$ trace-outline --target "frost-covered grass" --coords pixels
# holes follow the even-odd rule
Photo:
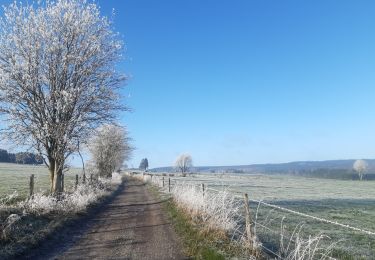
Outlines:
[[[375,199],[375,181],[334,180],[330,179],[309,178],[297,176],[283,175],[247,174],[217,175],[211,174],[196,174],[183,177],[174,176],[170,178],[173,181],[183,181],[186,183],[194,183],[199,185],[203,182],[210,187],[220,189],[224,188],[234,192],[248,192],[252,199],[271,201],[278,201],[313,200],[341,199],[356,200]]]
[[[241,205],[237,199],[227,191],[216,193],[207,193],[203,194],[202,190],[198,187],[193,185],[187,185],[183,183],[174,186],[171,191],[173,197],[178,206],[184,209],[191,216],[199,221],[203,222],[208,229],[221,230],[228,232],[232,232],[238,228],[238,222],[236,218],[238,217]]]
[[[84,184],[79,184],[76,189],[73,187],[66,187],[66,191],[57,197],[44,192],[37,192],[30,198],[25,199],[16,192],[15,192],[0,199],[0,209],[11,208],[17,208],[22,210],[26,214],[35,214],[39,215],[48,214],[52,212],[69,213],[74,213],[82,211],[86,209],[88,205],[92,204],[100,198],[108,194],[110,186],[113,184],[120,184],[122,181],[122,175],[118,173],[114,173],[111,180],[100,178],[92,183],[87,182]]]
[[[338,259],[356,257],[362,259],[370,258],[375,256],[375,240],[368,235],[343,228],[327,223],[322,223],[316,220],[296,215],[265,206],[266,205],[251,202],[250,206],[252,217],[256,221],[254,233],[257,238],[260,246],[265,247],[290,259],[315,259],[318,255],[324,259],[329,252]],[[220,199],[220,196],[234,197],[242,194],[234,191],[243,187],[248,187],[247,191],[250,198],[262,191],[262,186],[256,182],[245,182],[246,177],[226,177],[227,184],[221,178],[214,182],[214,176],[191,176],[185,178],[177,177],[171,178],[173,196],[178,205],[195,218],[201,221],[206,221],[206,226],[225,230],[229,233],[234,231],[233,238],[244,238],[244,216],[242,211],[243,205],[239,204],[235,199],[231,200]],[[294,193],[290,193],[290,200],[268,200],[268,202],[301,212],[329,219],[369,230],[375,230],[373,218],[375,212],[373,200],[309,200],[291,200]],[[161,176],[154,176],[152,181],[161,187]],[[203,197],[201,187],[204,182],[206,189],[205,197]],[[168,191],[168,176],[165,180],[164,192]],[[302,225],[303,229],[296,233],[295,228]],[[232,206],[239,209],[232,214]],[[213,187],[220,192],[215,192],[209,189]],[[276,188],[274,196],[280,196]],[[223,213],[227,210],[227,215]],[[334,245],[331,249],[330,245]]]
[[[255,174],[248,175],[244,174],[221,175],[207,174],[197,174],[192,176],[182,177],[171,177],[171,183],[182,182],[200,185],[204,183],[207,188],[213,188],[219,190],[226,190],[242,196],[245,192],[249,194],[249,199],[262,200],[286,208],[318,217],[375,232],[375,181],[361,181],[308,178],[296,176],[267,175]],[[258,233],[268,241],[275,240],[272,244],[277,244],[280,231],[279,225],[282,218],[286,216],[285,225],[291,230],[300,223],[305,223],[304,234],[313,236],[322,232],[330,237],[332,242],[340,241],[332,252],[340,258],[346,254],[359,255],[365,258],[375,258],[375,239],[367,235],[299,216],[272,209],[263,205],[259,211],[259,221],[267,221],[267,226],[276,232],[274,239],[268,235],[269,231],[259,227]],[[257,203],[250,203],[252,214],[256,211]]]
[[[67,187],[66,191],[58,197],[50,196],[43,192],[39,192],[35,194],[29,200],[19,196],[15,193],[3,197],[0,201],[0,259],[8,258],[12,258],[17,254],[30,247],[34,247],[49,234],[53,233],[58,228],[62,228],[65,224],[73,219],[77,219],[82,213],[89,212],[88,208],[92,205],[102,200],[113,191],[116,186],[122,182],[122,175],[118,174],[113,174],[112,180],[104,179],[100,179],[91,183],[82,184],[78,185],[77,189]]]
[[[123,180],[123,175],[121,173],[115,172],[113,173],[112,174],[112,180],[111,178],[110,183],[115,184],[121,184]],[[103,183],[105,179],[103,179],[101,180]],[[108,181],[107,179],[106,181]]]
[[[53,212],[70,213],[74,213],[78,212],[83,211],[87,208],[87,206],[95,202],[100,198],[109,193],[107,185],[102,182],[99,182],[92,185],[86,184],[82,184],[77,186],[77,190],[70,193],[65,193],[59,198],[41,193],[34,194],[34,195],[30,200],[26,200],[19,203],[18,206],[23,209],[28,213],[39,214],[47,214]]]
[[[291,238],[296,241],[295,228],[303,224],[303,228],[298,233],[298,240],[303,244],[307,245],[314,240],[311,239],[321,235],[319,246],[322,248],[334,244],[334,247],[330,249],[332,256],[338,259],[372,259],[375,254],[375,241],[372,236],[334,225],[303,217],[275,209],[271,209],[267,206],[261,205],[257,212],[257,221],[256,228],[258,237],[267,247],[277,251],[281,250],[283,245],[285,246]],[[367,205],[354,202],[337,202],[330,207],[320,205],[324,202],[315,201],[317,202],[300,201],[302,202],[284,203],[281,206],[295,210],[316,215],[323,217],[338,211],[345,212],[351,210],[351,213],[358,212],[357,209],[361,206],[363,211]],[[374,230],[373,218],[366,219],[363,215],[357,214],[358,218],[363,218],[368,224],[367,229]],[[357,221],[346,222],[348,215],[343,214],[343,218],[334,220],[352,225],[357,227]],[[256,212],[257,204],[250,203],[251,208]],[[283,236],[284,244],[281,244],[280,236]],[[321,209],[321,215],[317,214]],[[283,223],[282,228],[280,223]],[[294,243],[289,244],[294,246]]]
[[[42,165],[38,166],[30,165],[23,165],[7,163],[0,163],[0,199],[16,191],[20,197],[25,197],[29,194],[29,179],[31,174],[34,174],[35,178],[35,186],[34,188],[35,192],[41,192],[48,191],[50,187],[50,180],[49,173],[46,166]],[[82,169],[76,168],[71,168],[64,176],[65,186],[74,186],[75,178],[75,174],[82,174]]]
[[[179,225],[184,227],[184,232],[191,244],[198,243],[203,243],[205,247],[210,244],[226,256],[246,256],[246,259],[253,259],[253,256],[258,254],[259,251],[255,242],[253,247],[249,247],[243,231],[243,202],[238,200],[229,191],[213,192],[203,192],[202,187],[183,183],[173,185],[169,194],[168,185],[168,178],[164,178],[164,186],[161,178],[153,178],[152,181],[155,185],[159,186],[163,192],[171,195],[173,199],[172,208],[172,212],[176,211],[179,216],[177,222],[184,222]],[[190,219],[194,227],[190,227],[190,223],[185,219]],[[192,251],[196,250],[195,246],[189,245]],[[144,177],[145,181],[150,181],[151,177]],[[255,235],[252,239],[256,241]],[[194,231],[185,231],[191,229]],[[195,234],[193,238],[191,233]],[[179,212],[183,212],[182,216]],[[200,242],[203,238],[204,242]],[[137,177],[142,179],[142,176]]]
[[[295,226],[292,233],[286,232],[286,227],[284,224],[285,217],[281,220],[279,241],[278,250],[278,255],[281,256],[280,258],[291,260],[303,260],[326,259],[331,259],[332,254],[332,250],[335,245],[329,237],[323,234],[317,234],[313,236],[308,236],[306,237],[303,233],[305,225],[301,223]]]
[[[168,187],[162,187],[162,181],[154,178],[151,180],[155,185],[161,187],[150,186],[151,191],[153,191],[165,201],[165,208],[169,215],[174,228],[182,240],[184,245],[184,251],[186,255],[194,259],[233,259],[230,257],[237,257],[234,259],[255,259],[250,250],[243,248],[241,244],[232,241],[228,235],[233,229],[232,223],[237,223],[226,214],[216,214],[211,209],[216,209],[216,211],[224,212],[222,207],[217,207],[209,206],[201,197],[202,193],[193,187],[186,187],[186,196],[179,196],[181,203],[185,203],[184,207],[175,200],[163,199],[170,197],[171,193],[168,193]],[[225,197],[216,196],[216,201],[229,202]],[[150,182],[152,177],[146,176],[144,182]],[[212,218],[213,213],[216,217],[221,216],[220,220]],[[143,180],[143,176],[139,175],[133,176]],[[188,206],[194,201],[195,208]],[[201,212],[200,207],[206,207]],[[173,190],[172,193],[176,192],[178,190]],[[216,225],[220,223],[223,225]]]
[[[318,235],[305,239],[296,234],[294,240],[295,241],[289,241],[286,248],[281,248],[284,252],[282,258],[289,260],[303,260],[326,259],[331,259],[332,247],[333,244],[329,246],[323,246],[323,243],[327,241],[325,240],[326,236],[322,235]]]

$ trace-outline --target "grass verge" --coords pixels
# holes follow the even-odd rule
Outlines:
[[[184,244],[185,253],[195,259],[210,259],[214,260],[225,259],[224,255],[215,247],[212,244],[215,238],[209,235],[211,234],[201,232],[192,222],[190,218],[183,212],[177,208],[173,201],[168,201],[165,206],[168,213],[173,222],[176,232],[183,238]]]
[[[169,199],[164,205],[165,209],[169,216],[177,233],[181,238],[183,242],[185,254],[192,259],[203,260],[217,260],[233,258],[238,259],[252,259],[249,251],[241,245],[234,242],[229,239],[226,234],[217,230],[210,230],[193,220],[188,214],[178,207],[172,199]],[[150,190],[157,196],[161,197],[162,195],[155,186],[149,185]]]

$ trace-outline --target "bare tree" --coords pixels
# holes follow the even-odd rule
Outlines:
[[[353,169],[358,173],[360,180],[362,180],[368,168],[368,165],[366,161],[365,160],[359,159],[360,160],[356,160],[353,165]]]
[[[40,153],[49,169],[51,180],[51,192],[57,193],[62,191],[61,177],[67,157],[79,149],[79,142],[84,145],[92,131],[104,123],[114,122],[118,110],[127,110],[120,102],[119,89],[126,77],[116,72],[115,66],[121,57],[123,44],[117,33],[113,32],[111,22],[105,17],[100,16],[99,9],[95,3],[88,3],[84,0],[58,0],[41,3],[24,4],[16,2],[4,8],[4,16],[0,21],[0,112],[7,123],[3,133],[18,145],[29,145]]]
[[[98,174],[103,177],[111,177],[113,172],[118,171],[126,160],[130,158],[131,153],[133,149],[129,143],[131,139],[128,137],[128,133],[125,128],[120,126],[114,125],[105,125],[100,127],[94,136],[90,141],[88,146],[92,159],[93,164],[98,171]]]
[[[175,168],[181,172],[183,176],[186,176],[186,172],[190,169],[189,168],[193,166],[192,159],[192,157],[188,154],[182,154],[178,156],[175,162]]]

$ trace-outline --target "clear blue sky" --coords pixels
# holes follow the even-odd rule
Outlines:
[[[137,167],[142,157],[147,157],[151,167],[171,165],[179,153],[186,152],[191,153],[195,165],[227,165],[304,160],[318,160],[356,158],[375,158],[375,1],[316,1],[184,0],[129,0],[117,1],[99,0],[103,15],[109,15],[113,7],[116,13],[115,28],[123,35],[126,46],[126,59],[120,68],[131,77],[124,92],[127,104],[135,111],[122,115],[121,123],[127,125],[137,149],[129,165]]]
[[[130,96],[127,102],[134,109],[134,113],[124,115],[122,122],[128,126],[137,149],[130,165],[138,166],[140,159],[147,156],[151,167],[171,165],[177,155],[182,152],[190,152],[196,165],[228,165],[273,162],[354,158],[375,158],[375,1],[219,1],[177,0],[144,1],[140,0],[110,1],[101,0],[102,12],[109,14],[112,7],[116,10],[115,26],[124,36],[127,49],[123,70],[131,75],[126,92]]]

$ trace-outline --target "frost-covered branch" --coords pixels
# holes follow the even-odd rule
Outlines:
[[[128,133],[125,128],[120,126],[114,125],[104,125],[98,129],[94,137],[90,141],[88,146],[94,167],[98,170],[98,174],[102,177],[111,177],[113,172],[118,171],[121,167],[124,162],[130,158],[133,148],[130,144],[130,138],[128,137]]]
[[[43,156],[51,174],[51,192],[61,192],[61,176],[66,158],[71,154],[77,151],[79,142],[85,143],[94,129],[105,123],[113,122],[117,117],[115,111],[127,109],[120,102],[119,89],[126,78],[115,70],[115,66],[121,57],[123,43],[112,29],[111,21],[100,15],[99,9],[95,3],[89,3],[84,0],[59,0],[55,2],[49,1],[43,4],[24,4],[16,2],[4,8],[4,15],[0,20],[0,111],[5,117],[7,128],[5,135],[15,143],[21,145],[30,145]]]
[[[361,180],[362,180],[364,175],[366,172],[368,168],[368,164],[365,160],[359,159],[360,160],[356,160],[353,165],[353,169],[358,173],[360,181]]]
[[[184,176],[186,173],[193,164],[191,155],[187,154],[180,154],[182,155],[178,156],[175,162],[175,168],[180,171]]]

